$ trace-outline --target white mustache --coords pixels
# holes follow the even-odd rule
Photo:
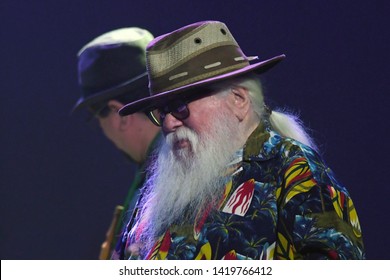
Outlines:
[[[167,135],[166,136],[165,140],[170,149],[173,149],[174,146],[178,141],[187,140],[191,143],[192,148],[195,148],[199,141],[199,137],[196,132],[186,127],[179,127],[177,130]]]

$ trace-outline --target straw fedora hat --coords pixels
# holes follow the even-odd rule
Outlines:
[[[167,34],[158,37],[149,43],[146,49],[146,55],[149,84],[149,97],[139,99],[126,105],[118,113],[123,116],[142,110],[149,111],[171,100],[191,94],[197,94],[193,89],[230,78],[252,72],[259,74],[266,71],[285,58],[283,54],[269,59],[251,64],[258,57],[247,57],[242,50],[224,23],[217,21],[202,21],[184,27]]]

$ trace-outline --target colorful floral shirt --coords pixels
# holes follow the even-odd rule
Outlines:
[[[332,172],[325,164],[316,151],[294,140],[282,137],[265,125],[261,124],[250,136],[242,152],[242,158],[238,168],[225,187],[225,193],[218,210],[211,213],[206,213],[191,225],[171,225],[149,253],[136,257],[140,259],[310,259],[364,259],[365,255],[360,226],[357,214],[352,201],[346,189],[336,181]],[[114,258],[131,259],[134,257],[127,255],[126,248],[135,241],[128,228],[117,247]]]

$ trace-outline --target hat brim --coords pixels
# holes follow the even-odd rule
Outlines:
[[[135,90],[141,87],[144,87],[146,92],[148,83],[147,73],[145,72],[140,75],[133,78],[123,83],[116,86],[94,94],[86,98],[80,97],[72,109],[72,113],[80,109],[87,107],[87,106],[111,99],[118,96],[130,91]]]
[[[163,92],[132,102],[126,105],[119,110],[119,113],[122,117],[136,112],[143,111],[147,111],[155,109],[169,100],[177,98],[179,94],[192,89],[203,86],[230,78],[248,73],[253,71],[257,74],[264,73],[285,58],[285,54],[281,54],[283,55],[276,56],[270,59],[246,66],[246,67],[227,73],[193,83],[187,85]]]

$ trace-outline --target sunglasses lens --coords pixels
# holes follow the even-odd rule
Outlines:
[[[101,110],[98,111],[96,115],[101,118],[104,118],[108,116],[111,110],[110,109],[108,106],[104,106]]]
[[[165,119],[167,114],[172,114],[175,118],[179,120],[183,120],[189,117],[189,110],[186,104],[181,102],[179,103],[173,104],[147,113],[147,115],[152,122],[157,126],[161,126]]]
[[[189,112],[188,108],[186,104],[182,104],[174,109],[171,113],[174,117],[180,120],[184,120],[184,119],[188,118],[189,114]]]
[[[104,118],[108,116],[111,110],[107,105],[108,104],[99,105],[99,104],[97,105],[93,105],[88,108],[88,112],[89,111],[91,115],[91,120],[93,117],[97,117]]]

